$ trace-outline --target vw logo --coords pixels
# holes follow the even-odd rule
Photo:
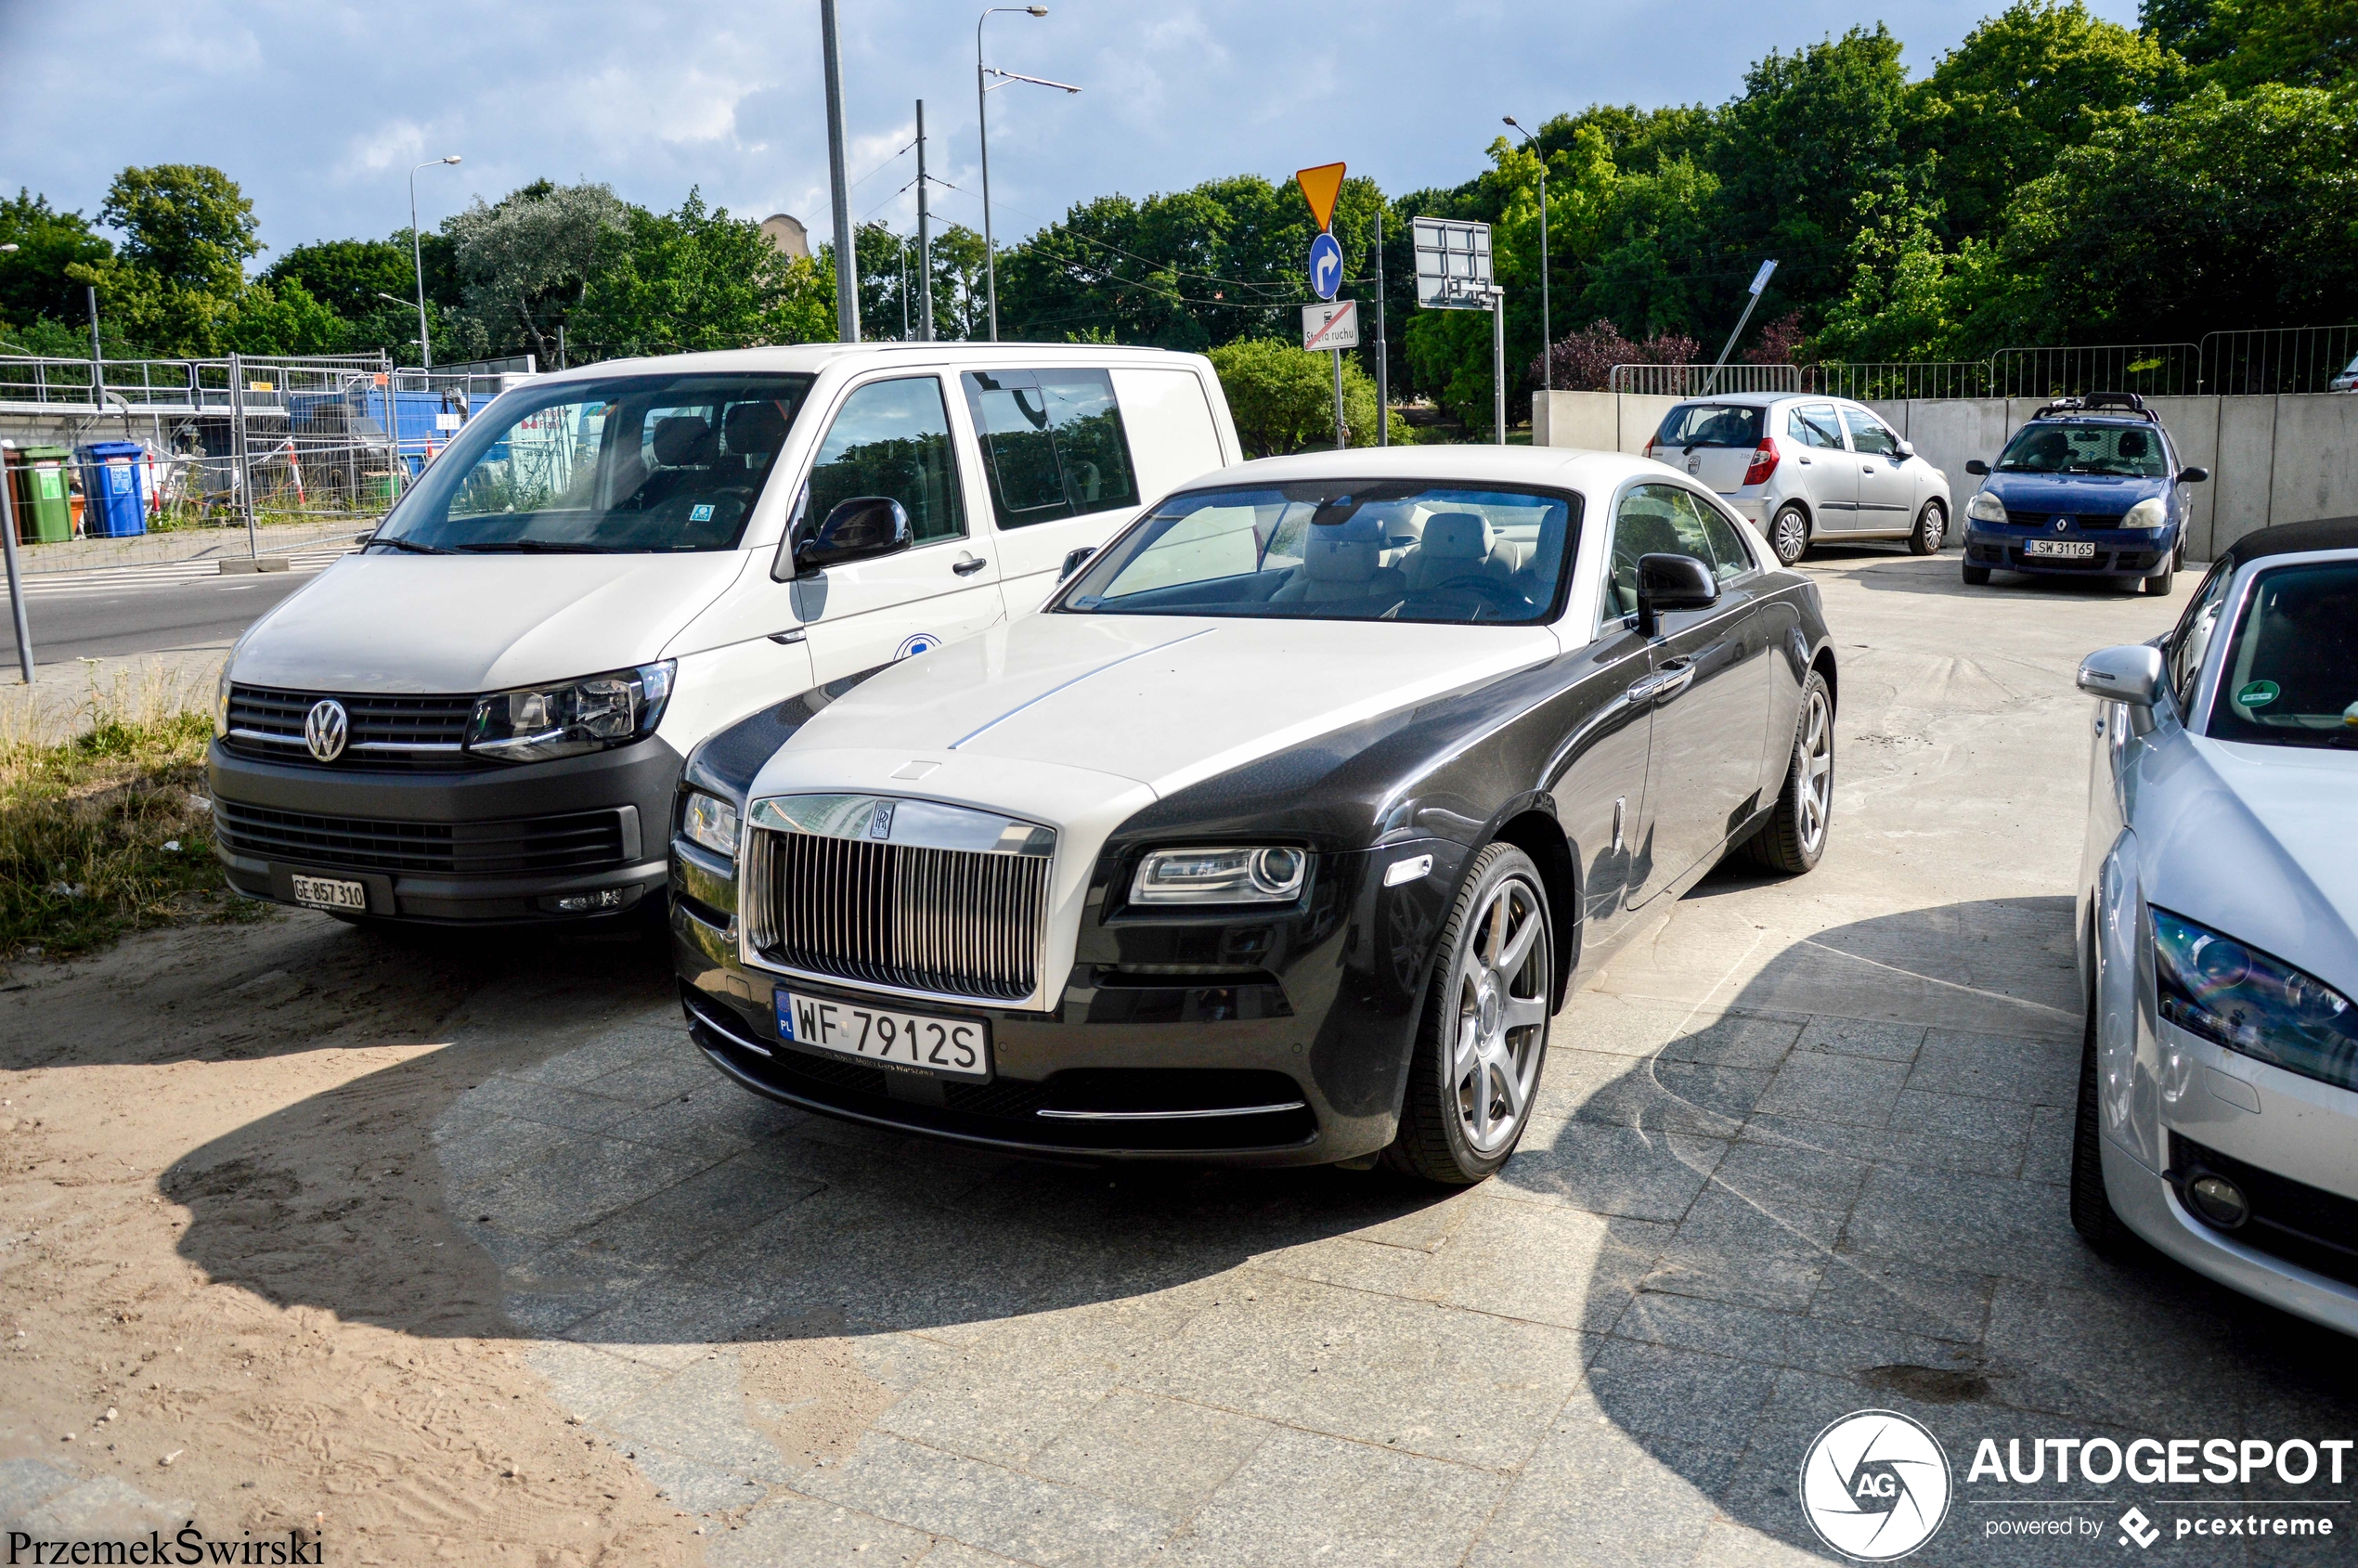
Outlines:
[[[323,699],[314,705],[304,718],[304,737],[306,747],[315,758],[323,763],[334,761],[344,750],[348,736],[348,716],[342,705],[333,699]]]
[[[1836,1551],[1858,1561],[1886,1562],[1905,1556],[1927,1541],[1942,1523],[1950,1502],[1951,1474],[1943,1448],[1928,1429],[1906,1416],[1891,1411],[1865,1410],[1844,1417],[1825,1428],[1809,1445],[1800,1471],[1800,1501],[1813,1529]]]

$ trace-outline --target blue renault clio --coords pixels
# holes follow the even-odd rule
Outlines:
[[[2183,552],[2189,501],[2185,486],[2209,477],[2204,467],[2183,467],[2168,433],[2135,393],[2100,393],[2042,406],[2010,439],[1994,467],[1976,459],[1964,466],[1985,482],[1966,505],[1963,579],[1968,585],[1985,585],[1993,570],[2140,580],[2148,594],[2167,595]]]

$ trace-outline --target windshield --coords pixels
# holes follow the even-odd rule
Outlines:
[[[1657,446],[1681,447],[1755,447],[1762,437],[1765,409],[1760,406],[1692,403],[1677,406],[1666,415],[1655,440]]]
[[[2169,476],[2159,432],[2151,426],[2092,423],[2041,422],[2024,426],[2007,446],[1996,465],[1999,473],[2068,473],[2160,478]]]
[[[470,552],[660,552],[725,551],[735,548],[768,473],[811,382],[810,375],[617,375],[525,387],[503,395],[433,460],[372,539],[373,547]]]
[[[1173,615],[1529,625],[1548,618],[1556,606],[1577,520],[1578,498],[1517,490],[1457,488],[1414,481],[1317,481],[1263,487],[1190,491],[1170,498],[1089,564],[1057,603],[1061,613]]]
[[[2227,652],[2207,732],[2212,739],[2358,750],[2358,562],[2339,562],[2271,570],[2255,584]]]

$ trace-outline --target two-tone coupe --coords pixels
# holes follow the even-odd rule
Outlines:
[[[758,1094],[855,1121],[1043,1155],[1293,1164],[1375,1160],[1442,1183],[1479,1181],[1510,1155],[1535,1106],[1551,1019],[1572,983],[1740,844],[1787,873],[1815,865],[1830,831],[1835,668],[1815,585],[1779,565],[1752,528],[1702,485],[1634,456],[1458,447],[1314,454],[1227,468],[1160,500],[1069,578],[1040,613],[765,710],[711,737],[690,758],[674,822],[672,931],[693,1038],[721,1071]]]

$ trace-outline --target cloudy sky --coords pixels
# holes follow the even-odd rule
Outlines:
[[[627,200],[668,210],[697,184],[708,201],[747,216],[791,211],[823,235],[828,209],[817,0],[751,6],[587,0],[564,4],[344,5],[332,0],[128,0],[112,6],[0,0],[0,58],[8,61],[8,129],[0,138],[0,188],[28,187],[64,207],[94,213],[113,173],[127,165],[174,162],[214,163],[243,184],[273,251],[313,239],[383,235],[405,225],[410,166],[451,151],[465,162],[418,175],[424,224],[534,178],[604,180]],[[991,94],[994,225],[1004,241],[1056,216],[1071,202],[1111,190],[1142,195],[1246,170],[1283,178],[1298,166],[1341,159],[1391,192],[1457,182],[1476,172],[1504,113],[1530,123],[1593,102],[1718,102],[1735,94],[1750,61],[1882,18],[1902,40],[1910,71],[1921,75],[1999,0],[1921,0],[1877,9],[1866,0],[1355,0],[1344,6],[1289,0],[1050,0],[1051,16],[994,15],[986,33],[991,65],[1082,85],[1077,97],[1017,84]],[[913,99],[926,98],[932,169],[959,188],[938,197],[943,217],[978,227],[973,0],[841,0],[854,213],[912,227]],[[2092,0],[2096,12],[2133,25],[2135,0]]]

